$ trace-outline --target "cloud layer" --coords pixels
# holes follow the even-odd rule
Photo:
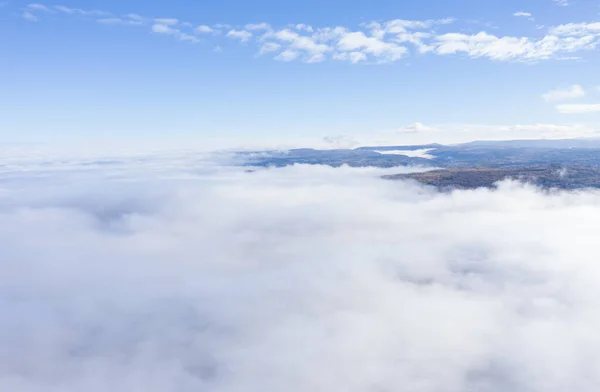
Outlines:
[[[101,159],[14,159],[1,168],[0,177],[0,313],[0,389],[18,392],[57,391],[333,391],[532,391],[599,390],[600,337],[597,237],[600,226],[599,192],[549,193],[507,182],[497,190],[441,194],[411,183],[382,181],[378,175],[401,171],[300,166],[246,173],[241,169],[214,164],[212,156],[193,155],[108,157]]]
[[[308,63],[318,63],[328,59],[353,63],[366,62],[380,64],[395,62],[412,55],[460,55],[472,58],[485,58],[497,61],[532,62],[551,59],[568,59],[581,52],[596,49],[600,40],[599,23],[572,23],[549,27],[543,36],[516,36],[491,34],[485,31],[469,32],[456,26],[456,20],[449,18],[426,20],[404,20],[400,19],[363,23],[359,27],[335,26],[314,27],[303,23],[285,26],[273,26],[265,22],[234,26],[223,24],[208,25],[204,24],[197,25],[173,18],[148,18],[136,14],[116,15],[110,12],[37,4],[30,4],[23,9],[22,15],[25,20],[36,22],[45,17],[80,17],[106,25],[145,26],[158,35],[168,35],[182,41],[197,43],[207,40],[219,45],[220,39],[225,38],[256,46],[258,55],[267,55],[276,60],[287,61],[299,60]],[[531,17],[529,13],[520,11],[513,15]],[[560,5],[567,5],[567,1],[556,1]]]

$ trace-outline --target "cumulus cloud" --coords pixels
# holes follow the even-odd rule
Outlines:
[[[587,39],[592,39],[589,37],[597,37],[600,33],[600,22],[594,22],[592,23],[571,23],[559,25],[554,27],[550,29],[550,34],[558,36],[573,37],[587,37]]]
[[[286,49],[280,53],[274,58],[277,60],[287,62],[295,60],[299,55],[299,53],[295,51],[288,49]]]
[[[213,33],[214,31],[210,26],[204,25],[200,25],[194,30],[198,33]]]
[[[351,51],[361,50],[368,54],[372,54],[377,57],[383,56],[390,61],[395,61],[401,58],[408,53],[408,49],[403,46],[393,43],[385,42],[375,37],[368,37],[362,32],[344,32],[341,36],[337,44],[338,50],[353,52]]]
[[[527,37],[497,36],[484,32],[480,32],[476,34],[452,33],[444,34],[436,37],[435,52],[442,55],[465,53],[472,58],[486,57],[493,60],[531,62],[553,58],[563,53],[571,53],[583,50],[593,50],[597,45],[599,37],[591,35],[585,35],[578,37],[564,37],[553,35],[547,35],[540,39],[531,39]]]
[[[358,52],[354,51],[356,52],[348,52],[338,53],[333,56],[334,61],[335,60],[340,60],[349,61],[354,64],[367,60],[367,55],[362,52]]]
[[[173,34],[177,32],[178,30],[172,28],[167,25],[157,23],[152,26],[152,31],[156,33],[163,34]]]
[[[247,42],[252,38],[253,34],[253,33],[250,32],[245,30],[231,30],[227,32],[227,37],[235,38],[240,40],[242,42]]]
[[[156,23],[152,25],[152,30],[154,33],[168,35],[175,37],[181,41],[185,41],[193,43],[198,43],[199,39],[193,35],[183,32],[179,29],[171,27],[171,25],[165,24]]]
[[[263,54],[278,51],[281,47],[281,45],[277,43],[273,42],[268,42],[264,44],[263,44],[260,49],[259,54]]]
[[[109,12],[57,6],[49,7],[42,4],[31,4],[26,8],[32,15],[29,19],[38,18],[33,12],[52,12],[68,16],[103,16],[103,21],[109,20],[116,24],[145,24],[146,20],[151,30],[155,24],[172,27],[177,25],[183,35],[173,34],[176,38],[197,42],[191,34],[212,33],[216,37],[222,30],[227,31],[226,36],[247,44],[256,34],[257,51],[259,55],[264,42],[271,42],[282,45],[282,51],[298,54],[293,58],[308,63],[318,62],[330,59],[358,63],[366,61],[376,64],[385,64],[399,61],[405,58],[412,52],[425,55],[465,55],[470,58],[486,58],[494,60],[531,63],[552,59],[571,59],[578,58],[575,53],[594,50],[600,41],[600,26],[599,22],[585,23],[570,23],[549,27],[537,26],[546,29],[546,34],[540,36],[522,37],[490,33],[483,31],[467,33],[459,27],[450,30],[457,20],[450,18],[419,20],[408,20],[400,19],[364,22],[357,28],[349,26],[334,26],[316,27],[303,23],[291,24],[284,27],[277,27],[265,22],[244,24],[242,28],[227,24],[201,25],[195,29],[189,21],[181,23],[176,18],[147,18],[134,14],[136,18],[124,17],[126,23],[119,23]],[[518,11],[515,16],[532,18],[530,12]],[[279,53],[274,55],[274,59],[281,60]],[[129,19],[140,23],[129,23]]]
[[[288,53],[295,53],[297,54],[294,59],[300,56],[300,52],[304,54],[305,62],[318,62],[324,60],[324,54],[332,49],[329,46],[325,44],[317,42],[317,38],[313,37],[304,36],[290,29],[283,29],[281,30],[268,32],[261,37],[265,40],[270,38],[275,39],[277,44],[287,46]]]
[[[215,165],[197,154],[188,156],[117,158],[101,161],[29,161],[1,168],[0,281],[0,389],[14,392],[79,391],[293,391],[372,390],[465,391],[596,391],[600,385],[596,364],[600,360],[598,263],[596,234],[600,229],[600,193],[592,191],[574,193],[544,192],[507,181],[495,191],[462,191],[444,195],[411,183],[379,180],[380,175],[401,171],[300,166],[246,173],[241,169]]]
[[[579,98],[585,96],[585,90],[579,85],[574,85],[564,89],[556,89],[542,95],[542,97],[545,101],[550,102],[561,101]]]

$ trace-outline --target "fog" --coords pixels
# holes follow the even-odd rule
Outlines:
[[[411,170],[309,166],[298,166],[252,172],[229,165],[223,156],[191,155],[130,156],[93,161],[27,158],[0,167],[0,390],[15,392],[128,391],[288,392],[487,391],[597,391],[600,385],[600,272],[598,236],[600,232],[600,192],[548,192],[514,182],[503,182],[497,189],[440,193],[411,182],[380,180],[381,175]]]

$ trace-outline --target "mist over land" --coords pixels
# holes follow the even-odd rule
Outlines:
[[[600,383],[600,318],[597,311],[600,301],[597,233],[600,229],[600,192],[595,190],[548,190],[508,179],[495,187],[441,192],[413,181],[385,181],[382,176],[429,170],[426,166],[360,167],[300,164],[249,168],[236,154],[164,153],[151,155],[130,154],[57,159],[34,154],[4,162],[0,169],[0,314],[0,389],[19,392],[58,391],[299,391],[533,391],[596,391]]]

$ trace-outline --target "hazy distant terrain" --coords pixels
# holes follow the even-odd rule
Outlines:
[[[245,160],[245,165],[256,166],[270,166],[281,167],[294,164],[319,164],[337,167],[343,165],[354,167],[372,166],[377,167],[389,167],[415,165],[445,168],[464,168],[487,167],[493,168],[538,166],[543,165],[567,165],[596,168],[600,166],[600,140],[592,139],[574,139],[570,140],[538,140],[475,142],[456,145],[446,145],[434,144],[407,146],[373,146],[350,149],[319,150],[313,149],[296,149],[285,151],[268,151],[239,153]],[[416,154],[421,151],[426,151],[426,154]],[[404,151],[406,155],[399,154]]]
[[[350,149],[319,150],[313,149],[296,149],[285,151],[244,152],[239,154],[244,160],[244,165],[264,167],[282,167],[297,164],[315,164],[336,167],[344,165],[352,167],[378,167],[382,168],[403,167],[430,167],[432,171],[407,174],[385,175],[384,179],[411,179],[443,189],[471,189],[481,187],[494,187],[497,182],[507,179],[513,179],[531,183],[545,188],[575,189],[600,187],[600,140],[590,139],[568,139],[566,140],[532,140],[471,142],[452,146],[437,144],[402,146],[373,146]]]
[[[508,179],[531,183],[544,188],[576,189],[587,188],[600,188],[600,170],[586,167],[562,167],[558,165],[549,165],[545,166],[500,168],[485,168],[442,169],[419,173],[400,174],[383,176],[383,178],[395,180],[412,179],[424,184],[433,186],[443,189],[472,189],[482,187],[490,188],[495,186],[497,182]]]

